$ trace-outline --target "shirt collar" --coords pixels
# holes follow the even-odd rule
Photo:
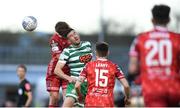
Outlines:
[[[155,30],[162,31],[168,31],[167,27],[157,25],[153,28],[155,28]]]
[[[107,59],[105,58],[97,58],[97,60],[103,61],[107,61]]]

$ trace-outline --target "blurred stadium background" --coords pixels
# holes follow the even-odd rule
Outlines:
[[[15,105],[17,100],[17,90],[19,81],[16,72],[16,68],[18,64],[23,64],[27,65],[28,72],[27,73],[27,78],[31,83],[33,87],[33,106],[47,106],[48,102],[48,92],[46,92],[45,81],[45,77],[46,73],[47,65],[50,59],[50,48],[48,42],[50,37],[53,33],[54,28],[49,32],[38,30],[38,29],[32,32],[25,32],[22,28],[17,30],[10,28],[2,27],[0,30],[0,106],[4,106],[7,101]],[[76,28],[80,34],[82,40],[86,40],[90,41],[93,45],[98,41],[107,41],[110,45],[110,52],[109,59],[120,65],[121,68],[125,73],[127,76],[128,57],[128,52],[132,41],[138,33],[146,29],[140,29],[133,21],[129,22],[125,20],[119,22],[114,18],[107,19],[105,15],[99,14],[99,16],[97,20],[99,28],[97,31],[93,31],[89,33],[83,32],[85,31],[78,29],[74,22],[72,26]],[[170,26],[170,29],[177,32],[180,32],[180,9],[176,5],[180,0],[156,0],[158,1],[148,0],[151,4],[146,12],[150,12],[151,7],[155,4],[161,4],[159,3],[170,5],[172,9],[175,7],[171,15],[173,21]],[[137,104],[134,106],[143,106],[143,101],[141,95],[141,90],[140,86],[132,85],[132,89],[131,91],[132,101]],[[122,89],[120,84],[116,82],[115,91],[115,102],[118,107],[122,98]],[[150,25],[150,16],[144,16]],[[106,10],[105,6],[104,8],[100,7],[100,10],[104,12]],[[100,4],[101,3],[109,0],[101,0]],[[71,21],[67,21],[71,26]],[[128,7],[124,10],[132,8]],[[118,2],[115,0],[111,1],[114,2]],[[136,4],[143,2],[141,1]],[[123,15],[118,15],[123,17]]]

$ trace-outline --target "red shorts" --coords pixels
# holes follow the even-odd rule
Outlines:
[[[177,80],[172,79],[168,80],[149,80],[149,81],[145,83],[144,81],[143,84],[143,93],[145,104],[145,106],[150,107],[161,107],[178,106],[178,104],[180,101],[180,80]]]
[[[51,92],[49,91],[54,91],[59,92],[60,87],[62,87],[62,89],[66,89],[68,83],[69,82],[63,79],[61,79],[56,75],[54,74],[54,70],[56,66],[57,62],[57,60],[52,59],[48,66],[46,79],[46,83],[47,91]],[[66,64],[63,68],[63,72],[66,72],[64,73],[68,75],[70,74],[69,71],[70,73],[69,68]]]
[[[46,79],[46,83],[47,91],[50,91],[48,92],[52,91],[59,92],[60,87],[62,87],[62,89],[66,89],[67,87],[68,81],[58,78],[55,76],[51,76],[47,78]]]

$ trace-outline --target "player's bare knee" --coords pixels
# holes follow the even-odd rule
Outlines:
[[[70,97],[66,97],[63,104],[63,107],[73,107],[73,106],[75,102],[75,100],[74,99]]]
[[[51,93],[50,97],[54,100],[59,100],[59,93],[57,93],[53,92],[55,93]]]

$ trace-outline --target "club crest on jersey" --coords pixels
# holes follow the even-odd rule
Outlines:
[[[83,55],[79,57],[80,61],[80,62],[85,63],[89,62],[89,60],[90,62],[92,58],[91,54],[86,54],[88,55]]]
[[[57,44],[53,39],[51,45],[53,47],[54,47],[58,46],[58,42]]]

